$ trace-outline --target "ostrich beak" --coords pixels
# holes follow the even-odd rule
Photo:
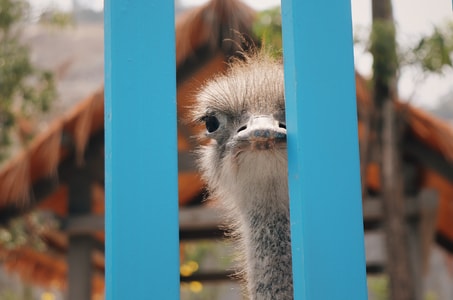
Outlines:
[[[253,149],[262,150],[275,148],[275,144],[286,143],[286,127],[284,123],[278,121],[271,115],[259,115],[257,116],[251,116],[247,124],[239,128],[235,137],[235,140],[239,143],[249,143]]]

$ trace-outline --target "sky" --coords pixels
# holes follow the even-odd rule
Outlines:
[[[397,25],[399,43],[404,47],[412,44],[423,35],[429,34],[433,29],[433,25],[440,25],[453,21],[452,0],[393,0],[394,15]],[[408,68],[402,71],[399,84],[399,91],[401,98],[408,100],[415,105],[427,108],[436,107],[439,99],[446,94],[453,91],[453,70],[447,70],[443,76],[436,75],[420,80],[420,73],[413,68]],[[371,0],[351,0],[353,26],[357,34],[363,32],[367,33],[371,23]],[[358,71],[365,76],[370,76],[371,72],[372,57],[362,47],[355,46],[355,66]],[[74,0],[29,0],[36,9],[44,9],[52,6],[68,10],[72,8]],[[280,0],[242,0],[258,11],[260,10],[280,5]],[[104,0],[76,0],[79,4],[97,10],[102,10]],[[190,6],[201,5],[208,0],[178,0],[184,5]]]

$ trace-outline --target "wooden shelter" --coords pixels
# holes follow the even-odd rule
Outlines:
[[[405,130],[402,143],[403,153],[403,161],[404,187],[406,196],[414,196],[424,189],[431,189],[437,191],[439,202],[435,228],[435,241],[453,254],[453,128],[445,121],[439,119],[422,110],[398,101],[397,105],[399,117],[403,122]],[[370,109],[372,99],[366,81],[357,74],[356,79],[356,88],[359,117],[359,140],[362,144],[364,140],[364,125],[361,119],[364,110]],[[366,180],[366,187],[371,194],[379,193],[380,187],[380,177],[379,168],[375,163],[371,163],[363,168],[364,172],[363,176]]]
[[[25,214],[33,209],[51,211],[61,220],[62,228],[45,231],[41,234],[48,246],[47,251],[39,251],[28,246],[9,249],[0,244],[0,256],[5,266],[10,270],[18,273],[25,279],[39,284],[64,288],[69,285],[69,291],[75,299],[85,299],[85,293],[91,291],[94,296],[103,294],[105,265],[103,224],[104,207],[104,113],[103,90],[100,89],[78,104],[65,115],[51,123],[46,130],[37,136],[26,149],[8,161],[0,171],[0,220],[3,224],[13,217]],[[229,1],[215,0],[203,6],[184,13],[176,19],[176,52],[178,113],[179,205],[199,204],[204,195],[203,184],[196,170],[192,152],[195,147],[194,135],[199,131],[189,124],[187,107],[192,103],[195,92],[206,79],[227,69],[227,61],[249,45],[243,38],[253,36],[251,29],[255,14],[250,8],[236,0]],[[398,103],[398,111],[408,128],[403,141],[407,170],[407,187],[413,195],[425,188],[435,189],[439,197],[438,211],[435,225],[436,241],[446,249],[453,253],[453,129],[444,122],[410,105]],[[366,190],[375,194],[379,194],[379,168],[373,164],[363,167]],[[371,96],[364,79],[357,74],[356,81],[359,112],[368,109],[371,103]],[[363,139],[363,126],[359,124],[359,137]],[[84,286],[71,291],[71,285]]]

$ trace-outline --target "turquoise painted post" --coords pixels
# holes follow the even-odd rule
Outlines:
[[[353,48],[350,0],[317,1],[313,0],[282,0],[282,11],[287,123],[291,221],[295,300],[335,299],[340,300],[362,300],[367,298],[363,227],[359,167],[358,139],[353,60]]]
[[[177,162],[175,57],[174,6],[173,1],[129,0],[105,0],[105,71],[106,187],[106,300],[140,299],[179,299],[178,203],[177,198]]]

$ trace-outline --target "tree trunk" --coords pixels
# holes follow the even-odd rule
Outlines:
[[[394,103],[391,101],[386,101],[382,108],[382,154],[381,172],[382,184],[382,195],[384,211],[384,217],[386,238],[387,262],[386,268],[388,273],[390,286],[390,299],[395,300],[415,300],[414,289],[412,282],[412,278],[411,267],[409,263],[409,246],[406,228],[405,211],[405,202],[401,164],[401,155],[397,122]]]
[[[405,201],[403,184],[401,142],[400,128],[396,114],[394,102],[398,98],[396,89],[398,64],[396,50],[395,28],[393,18],[391,0],[372,0],[373,14],[373,27],[371,39],[371,51],[374,57],[373,68],[374,75],[373,79],[374,95],[374,129],[377,135],[377,143],[376,148],[380,165],[381,175],[381,194],[383,200],[387,255],[386,269],[389,277],[389,294],[391,300],[415,300],[409,261],[409,255],[405,219]]]

